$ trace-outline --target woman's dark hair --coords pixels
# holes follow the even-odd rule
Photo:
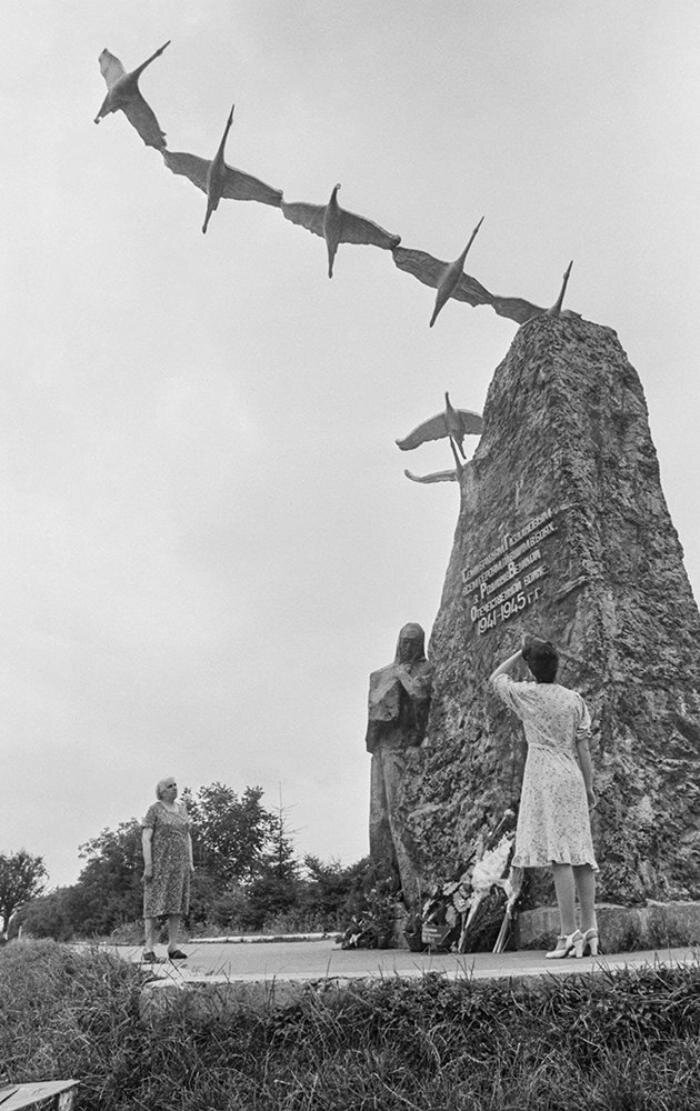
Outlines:
[[[556,678],[559,662],[557,653],[551,642],[541,640],[530,636],[522,652],[522,656],[536,680],[541,683],[553,683]]]

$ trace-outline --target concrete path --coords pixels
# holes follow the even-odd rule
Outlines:
[[[235,981],[239,982],[306,981],[329,979],[342,980],[393,976],[418,977],[427,972],[439,971],[451,978],[495,979],[500,978],[571,974],[663,964],[694,964],[700,967],[700,950],[686,947],[663,950],[604,955],[596,958],[546,960],[542,951],[521,951],[495,955],[487,953],[465,954],[440,954],[414,953],[403,950],[343,950],[331,939],[317,941],[273,942],[254,944],[214,943],[199,944],[192,942],[185,946],[188,961],[148,966],[156,977],[184,983]],[[127,961],[141,961],[142,949],[133,947],[107,947]],[[165,947],[160,947],[158,952],[165,956]]]

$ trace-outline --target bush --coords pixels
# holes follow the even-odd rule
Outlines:
[[[112,930],[109,936],[109,942],[114,945],[135,946],[140,946],[144,944],[144,923],[142,919],[138,919],[134,921],[124,923]]]
[[[248,911],[248,900],[244,891],[238,886],[233,886],[214,899],[208,911],[207,923],[212,923],[218,928],[232,932],[243,932],[243,923],[246,919]]]
[[[306,855],[304,862],[308,875],[299,896],[299,909],[327,931],[342,930],[350,919],[359,915],[365,907],[365,895],[376,883],[379,877],[368,856],[345,868],[335,859],[325,862],[314,856]]]
[[[51,938],[63,941],[71,939],[75,934],[74,919],[77,913],[73,887],[57,888],[47,895],[32,899],[20,912],[20,920],[24,934],[34,938]]]

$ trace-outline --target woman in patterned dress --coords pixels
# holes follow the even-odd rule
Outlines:
[[[588,709],[578,693],[556,683],[558,657],[552,643],[524,634],[521,649],[495,669],[489,681],[497,695],[522,720],[528,748],[522,787],[513,861],[514,867],[552,867],[560,920],[560,934],[556,948],[546,954],[547,958],[563,958],[571,953],[580,958],[587,949],[594,956],[599,949],[595,911],[595,873],[598,869],[592,843],[589,808],[595,805],[588,738],[591,726]],[[508,673],[522,659],[526,662],[535,682],[514,682]],[[577,893],[581,910],[581,927],[577,930],[575,916],[575,897]]]
[[[145,943],[143,960],[150,963],[162,963],[163,958],[155,957],[155,946],[157,918],[168,916],[168,955],[171,960],[183,960],[188,958],[177,946],[182,920],[189,910],[190,876],[194,869],[188,816],[184,803],[177,801],[177,785],[174,777],[166,777],[157,784],[156,793],[157,802],[150,806],[142,822]]]

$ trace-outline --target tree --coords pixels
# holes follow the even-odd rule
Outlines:
[[[80,889],[77,884],[57,889],[33,899],[23,907],[20,913],[21,924],[28,936],[35,938],[49,937],[61,941],[67,941],[82,929]]]
[[[79,854],[86,862],[77,882],[75,896],[72,902],[73,912],[80,920],[74,922],[74,929],[88,935],[109,933],[115,926],[141,917],[143,892],[141,881],[143,867],[140,822],[134,818],[120,824],[116,830],[103,829],[99,835],[79,847]]]
[[[47,875],[43,860],[40,856],[33,856],[21,848],[18,852],[8,855],[0,854],[0,915],[2,916],[5,930],[14,910],[41,892]]]
[[[190,815],[196,869],[191,888],[190,920],[202,925],[212,913],[222,923],[247,920],[249,896],[259,881],[253,917],[257,920],[286,909],[297,897],[296,863],[282,813],[269,812],[262,804],[262,788],[248,786],[239,797],[229,786],[215,783],[201,788],[196,796],[186,787],[181,794]],[[105,827],[99,835],[80,846],[79,853],[85,863],[76,884],[35,901],[28,910],[27,927],[40,936],[107,935],[118,926],[141,918],[143,898],[141,828],[135,817],[112,830]]]
[[[303,905],[307,912],[326,928],[340,928],[348,919],[357,914],[363,903],[365,893],[373,878],[373,867],[369,858],[364,858],[352,865],[344,867],[335,859],[325,862],[312,855],[307,855],[304,859],[307,876],[303,898]]]
[[[247,787],[240,798],[232,788],[217,782],[200,789],[196,797],[187,789],[182,792],[191,818],[195,864],[197,868],[203,868],[218,881],[222,890],[233,883],[254,881],[264,864],[270,841],[274,834],[274,816],[261,805],[263,790],[259,787]]]
[[[264,928],[265,923],[287,914],[298,905],[300,891],[299,876],[299,866],[294,856],[294,848],[288,835],[284,809],[281,805],[270,816],[270,833],[258,876],[248,887],[248,913],[245,922],[246,927],[257,930]]]

